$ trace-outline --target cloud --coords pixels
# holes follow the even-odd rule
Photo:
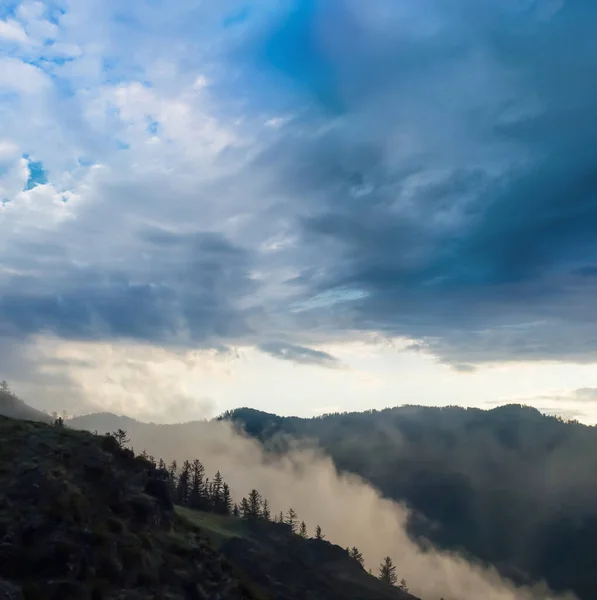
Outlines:
[[[11,39],[0,65],[3,148],[16,148],[9,156],[0,151],[1,271],[0,332],[18,344],[41,334],[55,334],[67,340],[135,340],[185,348],[254,345],[279,358],[331,366],[335,360],[309,349],[325,343],[369,337],[408,339],[454,367],[511,360],[597,361],[593,335],[597,261],[595,156],[597,129],[592,114],[597,92],[587,84],[596,66],[595,7],[590,3],[471,1],[418,3],[381,1],[366,11],[357,0],[276,3],[256,0],[240,15],[232,1],[209,6],[181,0],[165,14],[159,3],[141,8],[92,0],[84,3],[20,3],[1,23]],[[35,181],[23,156],[43,165],[45,179]],[[13,43],[24,31],[30,43]],[[284,340],[285,347],[271,347],[271,340]]]
[[[306,347],[288,344],[281,342],[268,342],[260,344],[258,348],[263,352],[273,357],[301,364],[322,366],[330,368],[338,368],[339,364],[338,359],[326,352],[312,349]]]
[[[368,568],[376,570],[383,557],[390,555],[398,566],[399,577],[405,577],[412,593],[423,598],[441,598],[464,600],[529,600],[540,597],[546,600],[574,600],[571,594],[556,595],[540,585],[535,589],[515,587],[512,583],[499,577],[495,570],[470,563],[458,554],[440,552],[429,545],[423,550],[408,537],[406,528],[409,512],[407,507],[383,498],[377,490],[357,476],[338,472],[331,459],[314,446],[291,444],[291,452],[281,457],[267,454],[257,442],[236,432],[226,422],[211,422],[157,427],[127,422],[123,424],[134,448],[139,452],[143,449],[167,461],[200,458],[210,476],[218,469],[231,487],[233,495],[237,500],[255,487],[268,499],[273,513],[292,507],[307,524],[311,533],[319,523],[328,540],[343,547],[356,545],[363,554]],[[86,427],[95,428],[92,417],[82,421]]]
[[[5,20],[0,19],[0,39],[8,40],[9,41],[23,43],[27,41],[27,36],[22,26],[16,21],[11,19]]]

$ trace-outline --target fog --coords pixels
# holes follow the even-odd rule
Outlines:
[[[307,524],[309,532],[313,534],[316,525],[320,525],[328,541],[343,546],[357,546],[364,556],[367,566],[377,575],[379,563],[388,554],[397,566],[398,579],[404,577],[412,593],[426,600],[484,600],[573,599],[574,595],[554,595],[543,586],[532,588],[518,588],[498,575],[495,570],[472,564],[457,555],[430,549],[422,550],[406,535],[407,507],[383,498],[372,486],[356,476],[338,472],[331,459],[313,446],[293,444],[291,452],[281,458],[266,453],[258,442],[241,434],[225,422],[197,422],[180,425],[151,425],[128,421],[126,425],[131,444],[137,452],[145,450],[157,458],[181,461],[198,458],[203,462],[210,478],[218,469],[229,484],[236,501],[255,487],[268,499],[273,513],[292,507]],[[79,424],[93,430],[93,421],[83,420]]]

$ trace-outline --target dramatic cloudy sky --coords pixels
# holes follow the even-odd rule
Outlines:
[[[190,419],[240,405],[304,415],[408,403],[488,405],[517,400],[588,421],[597,421],[597,59],[596,8],[594,0],[364,0],[63,0],[19,3],[5,0],[0,6],[0,374],[34,406],[73,412],[107,409],[156,420]]]

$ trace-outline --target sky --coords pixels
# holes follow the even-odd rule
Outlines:
[[[595,3],[588,0],[241,0],[178,0],[5,2],[0,3],[0,375],[34,407],[77,414],[106,409],[158,422],[204,418],[243,404],[281,414],[311,416],[338,410],[360,410],[411,403],[489,407],[518,401],[568,418],[597,423],[597,119]]]

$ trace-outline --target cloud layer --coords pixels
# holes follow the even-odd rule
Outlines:
[[[12,345],[45,333],[65,339],[111,341],[125,339],[183,348],[223,348],[245,343],[285,360],[336,367],[336,359],[316,347],[324,342],[375,335],[413,339],[425,350],[454,365],[510,360],[594,361],[597,355],[594,302],[597,287],[597,211],[595,87],[589,84],[597,66],[597,44],[591,25],[597,16],[594,3],[557,0],[420,2],[379,0],[366,8],[358,0],[221,2],[215,7],[184,0],[167,7],[160,1],[128,6],[109,0],[10,3],[0,10],[0,120],[0,201],[0,335]]]

